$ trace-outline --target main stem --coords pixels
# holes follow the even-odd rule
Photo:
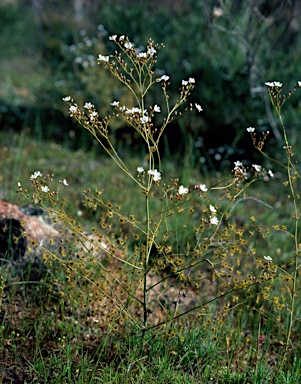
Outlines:
[[[287,160],[288,158],[287,169],[288,178],[291,194],[291,198],[293,199],[294,213],[295,226],[294,231],[294,263],[293,280],[293,284],[291,292],[291,299],[289,313],[289,321],[286,340],[285,354],[287,354],[288,350],[291,340],[291,333],[294,319],[294,315],[295,309],[294,310],[295,300],[295,296],[297,283],[298,273],[298,260],[299,262],[298,253],[298,224],[299,216],[294,187],[292,179],[291,171],[294,167],[291,161],[291,155],[289,152],[289,145],[286,133],[281,114],[279,112],[279,118],[283,128],[284,139],[287,150]]]
[[[143,324],[145,329],[147,325],[148,310],[147,307],[147,278],[148,262],[150,251],[150,249],[149,249],[151,245],[150,240],[150,222],[149,201],[149,195],[147,191],[145,199],[146,207],[146,244],[145,255],[143,255],[144,271],[143,270],[144,275],[143,276]]]

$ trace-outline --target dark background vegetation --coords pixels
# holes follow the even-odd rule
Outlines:
[[[156,42],[165,44],[166,48],[159,52],[158,68],[171,77],[170,93],[172,101],[176,99],[182,79],[196,78],[196,87],[190,101],[200,103],[205,111],[201,114],[192,113],[168,128],[162,149],[174,159],[188,152],[191,162],[205,169],[221,168],[231,165],[230,161],[248,158],[251,162],[251,139],[245,132],[247,127],[254,126],[259,130],[270,130],[270,150],[274,156],[280,143],[281,134],[271,109],[265,81],[282,81],[285,93],[301,78],[299,61],[301,50],[300,26],[301,2],[291,0],[247,0],[243,1],[187,0],[154,0],[149,2],[138,0],[31,0],[0,0],[0,123],[1,130],[27,130],[41,139],[52,139],[73,148],[91,148],[93,142],[84,131],[68,118],[65,107],[61,101],[63,96],[70,95],[80,104],[88,100],[96,104],[102,116],[110,112],[110,101],[127,97],[105,70],[94,63],[98,54],[114,53],[114,44],[107,39],[112,34],[126,34],[138,47],[145,44],[150,37]],[[300,126],[300,119],[296,118],[300,111],[301,105],[297,96],[292,98],[284,119],[295,139]],[[131,143],[133,149],[140,147],[125,127],[119,125],[115,135],[120,143]],[[162,101],[159,86],[149,99],[149,104]]]

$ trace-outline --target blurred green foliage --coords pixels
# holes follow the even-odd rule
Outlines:
[[[115,47],[107,36],[114,34],[120,35],[125,34],[139,47],[150,38],[167,46],[159,54],[158,63],[159,73],[166,73],[171,77],[170,94],[171,99],[177,98],[181,81],[193,76],[196,80],[196,87],[191,101],[200,103],[204,109],[202,116],[188,115],[181,127],[176,124],[169,129],[173,136],[164,143],[172,155],[187,150],[187,144],[199,143],[194,149],[189,148],[191,160],[195,163],[201,161],[203,167],[225,166],[233,156],[242,159],[251,145],[249,137],[243,134],[248,126],[255,126],[260,130],[271,130],[271,148],[276,148],[280,132],[271,112],[265,81],[276,80],[283,82],[285,93],[298,79],[298,54],[301,50],[300,29],[298,18],[301,14],[301,5],[297,2],[285,2],[277,0],[230,1],[202,0],[173,1],[165,0],[148,3],[138,0],[82,1],[70,2],[35,0],[31,6],[27,1],[22,0],[1,6],[1,16],[0,51],[10,52],[9,61],[13,55],[21,67],[25,56],[31,58],[31,70],[18,80],[21,72],[2,64],[5,74],[0,75],[0,84],[4,86],[0,96],[6,101],[1,104],[15,104],[18,99],[26,106],[35,104],[37,110],[43,108],[42,116],[52,109],[63,112],[62,97],[70,94],[80,105],[85,101],[91,101],[98,107],[101,117],[111,112],[110,104],[112,100],[124,98],[128,105],[132,102],[110,78],[104,69],[95,65],[97,55],[112,53]],[[287,109],[286,122],[296,137],[300,128],[297,117],[300,112],[301,105],[298,99],[294,97],[291,110]],[[47,117],[42,119],[43,136],[52,137],[55,124],[62,135],[56,134],[61,140],[66,133],[66,125],[60,117],[61,124],[53,123]],[[162,101],[159,86],[149,100],[150,105]],[[19,89],[28,88],[28,94],[20,98]],[[124,134],[116,134],[120,138],[124,139]],[[212,158],[211,165],[208,161],[209,154]],[[50,129],[43,126],[50,122]],[[26,31],[26,45],[23,39]],[[183,133],[187,137],[182,141]]]

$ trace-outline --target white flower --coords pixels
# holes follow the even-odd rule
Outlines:
[[[156,103],[153,108],[154,112],[158,112],[157,113],[161,112],[161,109],[160,108]]]
[[[152,47],[150,47],[147,51],[147,53],[151,56],[153,56],[156,52],[156,50]]]
[[[121,41],[125,39],[125,35],[121,35],[119,38],[119,41]]]
[[[128,114],[140,113],[142,112],[140,108],[136,107],[134,107],[130,109],[127,109],[125,113]]]
[[[193,78],[189,78],[188,82],[191,84],[194,84],[195,83],[195,79]]]
[[[185,86],[188,84],[188,81],[182,80],[182,85]]]
[[[203,108],[200,106],[202,105],[200,105],[196,103],[195,102],[195,106],[198,111],[199,112],[203,111]]]
[[[243,164],[241,163],[243,162],[238,161],[234,162],[234,167],[235,165],[234,170],[244,169],[243,168]]]
[[[70,106],[69,110],[72,114],[73,113],[77,112],[77,107],[75,106]]]
[[[223,14],[223,9],[219,7],[215,7],[217,6],[213,7],[213,16],[216,18],[218,18],[222,16]]]
[[[199,187],[202,192],[207,192],[208,190],[208,189],[205,184],[200,184],[200,187]]]
[[[301,87],[301,81],[298,81],[298,87]]]
[[[86,102],[84,106],[84,108],[89,109],[91,109],[93,106],[94,105],[90,102]]]
[[[67,96],[62,99],[62,100],[66,102],[70,101],[71,99],[71,97],[69,96]]]
[[[272,262],[272,258],[269,256],[264,256],[264,259],[270,262]]]
[[[40,171],[36,171],[30,176],[30,180],[32,180],[37,179],[37,178],[42,176],[41,172]]]
[[[266,85],[269,87],[282,87],[282,83],[275,81],[273,82],[265,82],[265,86]]]
[[[216,213],[217,211],[214,206],[210,205],[210,210],[212,213]]]
[[[269,169],[268,174],[270,177],[274,177],[274,175],[271,169],[270,171]]]
[[[189,190],[188,188],[187,188],[182,185],[179,187],[178,194],[181,195],[188,194]]]
[[[109,36],[109,40],[116,41],[117,35],[111,35],[113,36]]]
[[[64,179],[63,182],[64,185],[67,186],[69,185],[66,179]]]
[[[147,123],[149,119],[147,116],[144,116],[140,118],[140,120],[142,123],[143,124]]]
[[[247,179],[247,175],[246,170],[243,165],[241,161],[238,161],[234,162],[234,172],[236,177],[237,175],[238,179],[237,179],[238,181],[241,177],[245,177],[243,178]]]
[[[154,175],[153,174],[153,179],[156,183],[156,181],[160,181],[161,179],[161,173],[157,171],[156,171]]]
[[[155,170],[150,170],[149,169],[148,174],[153,176],[153,180],[156,181],[160,181],[161,179],[161,173],[156,170],[158,169],[153,169]]]
[[[210,220],[210,224],[217,225],[218,225],[218,221],[219,222],[216,216],[211,216],[209,220]]]
[[[256,130],[255,129],[254,127],[249,127],[248,129],[247,127],[247,132],[252,133]]]
[[[134,46],[133,45],[131,42],[127,42],[124,44],[125,48],[130,49]]]
[[[109,56],[104,56],[100,54],[99,53],[98,59],[99,61],[108,62],[109,60]]]
[[[47,186],[41,186],[41,188],[42,192],[46,193],[50,191],[49,187]]]
[[[119,101],[114,101],[111,103],[109,104],[114,107],[118,107],[119,105]]]
[[[99,114],[95,111],[89,114],[90,120],[94,120],[94,118]]]
[[[139,54],[138,52],[138,57],[141,58],[146,58],[147,57],[147,53],[145,52],[140,52]]]
[[[19,188],[22,188],[22,186],[20,182],[17,183],[19,184],[17,184]]]
[[[143,173],[144,172],[144,168],[142,167],[138,167],[137,170],[138,173]]]
[[[262,169],[262,167],[261,166],[256,164],[252,164],[252,165],[254,168],[256,172],[260,172]]]
[[[169,80],[169,76],[165,75],[163,75],[159,78],[155,80],[158,82],[165,81],[167,81]]]

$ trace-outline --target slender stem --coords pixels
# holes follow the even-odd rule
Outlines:
[[[291,343],[291,336],[292,328],[294,320],[295,308],[295,298],[297,282],[298,274],[298,264],[299,260],[298,253],[298,225],[299,215],[293,182],[292,177],[291,171],[295,169],[294,165],[292,163],[291,158],[292,154],[290,153],[288,140],[285,127],[283,121],[280,110],[278,114],[283,130],[283,134],[286,147],[287,161],[287,173],[290,191],[291,191],[291,197],[293,201],[294,213],[293,217],[295,221],[294,230],[294,260],[293,281],[291,291],[291,299],[289,311],[289,320],[287,332],[286,341],[285,354],[287,354],[289,346]]]
[[[147,192],[145,201],[146,205],[146,246],[145,255],[143,255],[144,260],[144,266],[143,287],[143,315],[144,313],[143,320],[143,324],[145,328],[147,325],[147,319],[148,315],[147,310],[147,281],[148,265],[150,250],[151,245],[150,242],[150,221],[149,200],[149,196]]]

